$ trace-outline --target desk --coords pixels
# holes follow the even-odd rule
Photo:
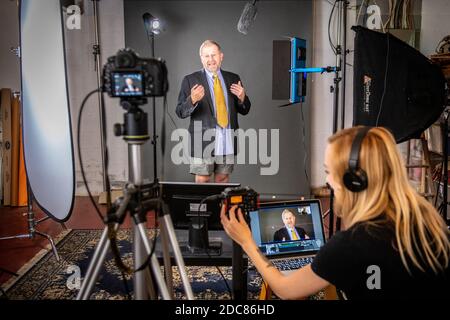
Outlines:
[[[222,240],[222,254],[220,255],[210,257],[206,254],[199,255],[195,255],[188,253],[183,253],[184,262],[186,266],[232,266],[232,291],[234,300],[247,300],[247,271],[248,259],[243,257],[243,253],[241,247],[235,243],[226,235],[224,231],[209,231],[209,237],[210,241],[218,240]],[[179,243],[188,241],[188,230],[175,230],[176,236]],[[158,239],[155,251],[161,266],[163,264],[163,255],[160,240],[160,236]],[[175,264],[175,260],[173,256],[172,248],[170,247],[171,263],[174,267]]]

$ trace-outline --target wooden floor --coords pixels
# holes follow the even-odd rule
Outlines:
[[[29,238],[8,240],[0,240],[0,285],[12,277],[11,272],[16,272],[40,251],[48,246],[49,242],[46,238],[36,235],[33,239]],[[70,217],[64,224],[69,229],[101,229],[105,227],[97,214],[88,197],[76,197],[73,210]],[[28,234],[27,213],[27,207],[2,207],[0,210],[0,238],[22,234]],[[55,238],[64,230],[63,226],[51,219],[38,224],[36,229]],[[37,220],[47,217],[37,206],[33,206],[33,211]],[[151,212],[148,216],[148,227],[154,226],[154,216]],[[328,199],[321,199],[323,211],[328,210]],[[128,216],[121,228],[130,228],[131,224]],[[107,206],[100,206],[103,214]],[[324,224],[326,228],[328,224],[326,219]],[[325,229],[327,236],[329,230]]]

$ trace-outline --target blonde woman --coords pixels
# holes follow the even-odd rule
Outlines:
[[[312,264],[286,276],[279,272],[261,253],[252,238],[250,229],[244,221],[241,212],[234,207],[230,209],[229,219],[222,209],[221,219],[225,230],[230,237],[241,245],[273,292],[283,299],[294,299],[303,298],[315,293],[331,284],[340,289],[344,297],[351,299],[420,298],[445,298],[450,287],[450,272],[449,261],[450,251],[449,232],[447,227],[432,205],[419,195],[409,184],[405,168],[392,135],[384,128],[355,127],[338,132],[329,138],[325,156],[325,169],[328,184],[333,188],[335,195],[335,212],[342,219],[343,230],[335,234],[320,250]],[[348,181],[349,168],[352,175],[357,174],[355,185]],[[352,158],[356,152],[356,162]]]

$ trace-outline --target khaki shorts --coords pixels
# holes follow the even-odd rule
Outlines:
[[[198,158],[191,158],[190,173],[196,175],[206,175],[208,176],[214,173],[219,174],[225,174],[230,175],[233,171],[235,159],[235,155],[228,155],[224,156],[216,156],[212,158],[204,158],[206,159]]]

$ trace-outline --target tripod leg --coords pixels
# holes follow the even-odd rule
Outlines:
[[[171,262],[169,250],[169,246],[167,230],[165,225],[165,221],[161,219],[160,226],[161,242],[163,253],[163,254],[165,277],[167,285],[172,296],[173,298],[173,275]]]
[[[88,300],[97,279],[101,267],[105,259],[107,252],[109,244],[108,233],[108,227],[105,227],[98,245],[95,251],[83,281],[79,292],[75,300]],[[119,226],[120,225],[115,224],[114,228],[116,232]]]
[[[147,285],[149,280],[149,276],[146,272],[146,269],[139,271],[135,272],[133,280],[134,288],[134,294],[136,300],[146,300],[149,298]],[[146,255],[146,251],[140,235],[136,225],[134,225],[133,232],[133,239],[134,247],[133,245],[134,268],[136,269],[140,267],[144,264]]]
[[[35,233],[36,234],[41,236],[45,238],[50,242],[53,253],[54,254],[56,259],[59,263],[60,259],[60,257],[58,253],[57,249],[51,236],[49,235],[36,230]]]
[[[151,266],[154,278],[155,279],[162,296],[164,300],[171,300],[171,297],[166,286],[163,278],[161,274],[160,266],[157,259],[154,253],[151,258]],[[139,223],[136,228],[141,238],[141,240],[145,248],[147,255],[151,254],[151,247],[144,227],[144,223]]]
[[[152,276],[149,268],[146,268],[145,270],[146,274],[145,274],[147,282],[148,283],[147,288],[148,292],[147,293],[150,298],[150,299],[155,300],[158,298],[154,287],[153,282]]]
[[[185,291],[188,300],[194,300],[193,291],[186,273],[186,269],[178,243],[171,218],[169,214],[165,214],[160,218],[162,223],[161,227],[165,229],[169,238],[172,248],[173,248],[175,260],[178,267]]]

